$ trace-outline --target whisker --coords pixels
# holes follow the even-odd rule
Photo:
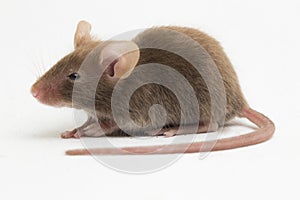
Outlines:
[[[41,69],[41,74],[44,74],[46,72],[44,60],[41,55],[40,59],[41,57],[41,62],[40,69],[41,67],[40,71]]]
[[[34,73],[34,69],[33,71],[32,67],[27,66],[26,69],[27,67],[28,71],[30,71],[31,74],[35,77],[37,77],[36,70]]]
[[[38,76],[42,76],[43,73],[42,68],[43,67],[41,67],[43,63],[41,53],[39,50],[39,57],[38,55],[39,63],[38,67],[39,69],[39,73],[40,75]]]
[[[33,69],[30,71],[33,71],[34,68],[34,76],[37,78],[39,78],[40,75],[37,62],[36,59],[33,59],[32,62],[32,66],[34,66],[30,68]]]

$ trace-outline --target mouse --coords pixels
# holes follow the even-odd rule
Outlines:
[[[40,102],[47,105],[57,107],[67,107],[84,110],[88,116],[87,121],[79,127],[61,134],[61,138],[99,137],[119,135],[136,136],[163,136],[170,137],[183,134],[215,132],[229,121],[236,117],[245,118],[256,125],[257,129],[247,134],[211,141],[193,142],[186,144],[176,144],[112,148],[76,149],[66,151],[66,155],[109,155],[193,153],[205,151],[215,151],[231,149],[253,145],[267,141],[272,137],[275,131],[275,125],[269,118],[249,106],[242,92],[237,75],[229,59],[218,41],[204,32],[194,28],[174,26],[161,26],[149,28],[139,33],[132,40],[110,40],[104,41],[94,38],[91,34],[91,24],[86,21],[80,21],[77,25],[74,38],[74,50],[60,60],[34,83],[31,88],[31,94]],[[211,149],[204,148],[213,142]]]

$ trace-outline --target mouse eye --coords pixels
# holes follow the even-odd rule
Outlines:
[[[77,73],[73,73],[69,75],[68,74],[68,78],[73,81],[79,79],[80,77],[81,76]]]

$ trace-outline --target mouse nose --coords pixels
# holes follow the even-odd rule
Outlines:
[[[39,92],[35,87],[31,87],[31,93],[33,96],[33,97],[37,98],[39,96]]]

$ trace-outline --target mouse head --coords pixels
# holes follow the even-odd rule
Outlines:
[[[74,39],[74,51],[67,55],[59,61],[48,71],[34,83],[31,89],[31,92],[34,97],[42,103],[52,106],[60,107],[63,106],[72,107],[83,108],[83,102],[74,102],[73,93],[74,84],[76,83],[76,88],[79,89],[81,100],[84,102],[91,92],[89,88],[89,83],[96,78],[99,80],[96,94],[96,98],[105,105],[110,105],[110,102],[104,102],[110,100],[110,95],[113,89],[114,84],[119,80],[128,77],[136,65],[139,59],[139,51],[137,45],[130,41],[107,41],[105,42],[92,40],[92,38],[90,34],[91,26],[88,22],[82,21],[78,23]],[[88,71],[81,67],[86,58],[93,52],[97,54],[96,56],[98,59],[97,65],[92,65],[92,70]],[[94,77],[96,71],[103,71],[101,78],[99,77]]]

